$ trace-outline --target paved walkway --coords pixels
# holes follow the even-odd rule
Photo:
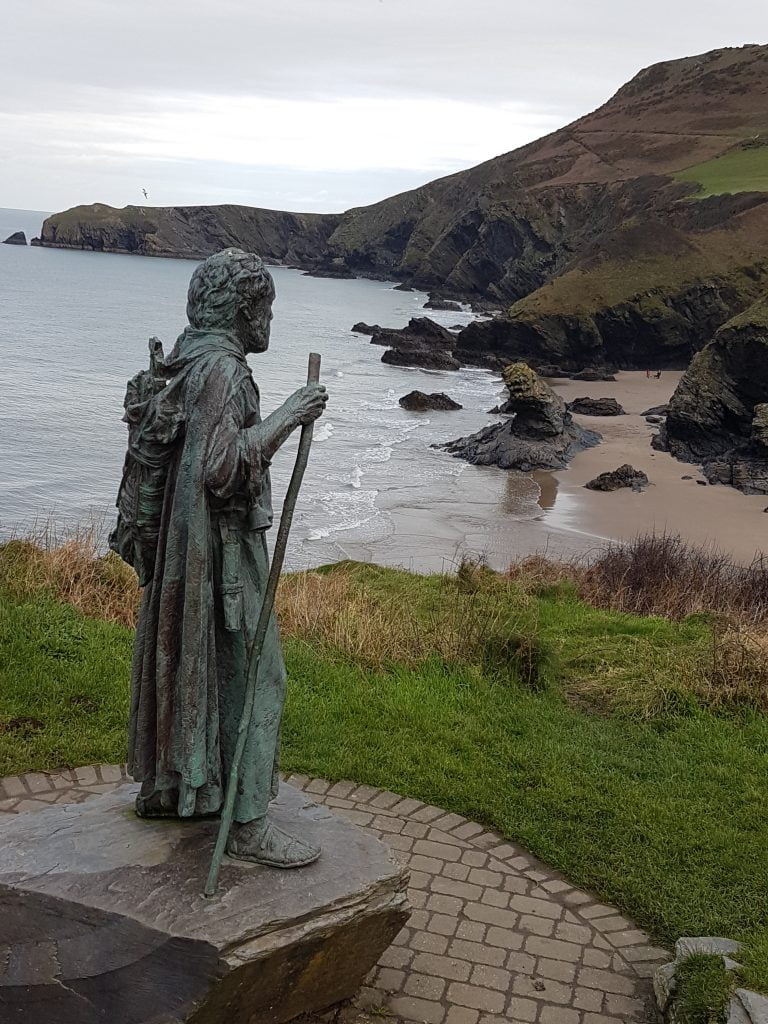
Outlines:
[[[396,857],[410,868],[412,916],[367,980],[356,1001],[360,1011],[426,1024],[605,1024],[655,1020],[649,978],[658,963],[669,958],[667,951],[651,946],[647,935],[612,907],[575,888],[518,847],[461,816],[369,786],[292,775],[286,780],[388,844]],[[53,775],[34,773],[0,780],[0,813],[28,813],[54,803],[80,802],[115,788],[128,778],[123,767],[101,765],[81,768]]]

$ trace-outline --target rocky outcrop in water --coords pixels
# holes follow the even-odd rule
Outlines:
[[[729,484],[747,493],[768,493],[768,298],[758,302],[722,327],[711,342],[697,355],[681,379],[669,404],[666,420],[653,443],[655,448],[668,451],[682,461],[701,464],[708,482]]]
[[[380,331],[383,329],[378,325],[369,325],[364,322],[355,323],[350,330],[355,333],[363,334],[371,336]]]
[[[641,491],[650,484],[647,476],[642,470],[637,470],[628,464],[624,464],[614,471],[604,472],[585,484],[586,489],[609,492],[624,488],[630,488],[635,491]]]
[[[424,308],[439,311],[461,311],[462,309],[461,305],[457,302],[450,300],[430,297],[423,307]]]
[[[428,394],[420,391],[414,390],[399,399],[399,405],[408,411],[453,411],[463,409],[462,405],[456,402],[444,393],[434,393]]]
[[[27,246],[26,234],[22,231],[16,231],[6,238],[3,242],[3,244],[14,245],[20,245]]]
[[[599,398],[579,397],[568,403],[568,409],[573,413],[591,416],[613,416],[624,415],[625,411],[615,398],[609,397]]]
[[[401,329],[379,328],[374,331],[370,343],[389,347],[382,357],[382,362],[394,365],[438,370],[442,369],[453,370],[459,369],[461,364],[452,354],[456,339],[455,335],[428,317],[416,317],[411,319],[406,327]]]
[[[439,446],[455,456],[480,465],[493,465],[508,469],[530,470],[537,469],[563,469],[577,452],[600,442],[600,435],[582,428],[575,424],[562,399],[523,362],[505,367],[503,377],[510,394],[507,404],[514,415],[504,422],[492,425],[472,435]]]

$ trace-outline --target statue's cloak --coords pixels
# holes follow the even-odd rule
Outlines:
[[[159,793],[164,807],[186,816],[219,811],[244,697],[247,647],[258,617],[269,568],[264,532],[273,522],[268,467],[262,456],[258,392],[240,342],[232,334],[186,329],[163,367],[169,381],[162,393],[166,419],[176,418],[184,425],[167,476],[153,578],[144,590],[134,649],[128,770],[143,784],[143,796]],[[275,620],[270,624],[260,664],[254,718],[243,761],[234,819],[244,822],[264,813],[274,790],[285,674]]]

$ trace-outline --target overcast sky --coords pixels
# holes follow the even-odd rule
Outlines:
[[[657,61],[768,39],[766,0],[642,0],[306,0],[4,0],[0,17],[0,206],[52,211],[97,200],[119,206],[144,202],[140,188],[147,187],[150,205],[232,202],[283,209],[333,211],[371,202],[520,146],[596,107],[641,68]]]

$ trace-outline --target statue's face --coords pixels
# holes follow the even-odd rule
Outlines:
[[[269,348],[270,326],[272,318],[272,299],[265,300],[262,296],[259,300],[245,301],[237,313],[234,326],[235,332],[246,352],[258,353],[265,351]]]

